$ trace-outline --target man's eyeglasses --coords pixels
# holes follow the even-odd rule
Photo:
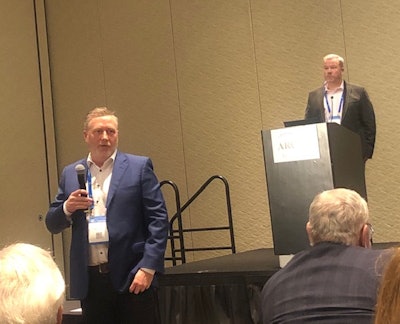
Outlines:
[[[371,245],[373,244],[373,238],[374,230],[372,224],[368,223],[365,224],[368,226],[369,230],[369,234]]]

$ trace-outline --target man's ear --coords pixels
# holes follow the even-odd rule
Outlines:
[[[361,230],[360,235],[360,246],[364,247],[365,248],[371,248],[372,244],[371,243],[371,232],[369,226],[366,224],[365,223]]]
[[[58,310],[57,315],[57,324],[61,324],[62,323],[63,313],[63,306],[61,305]]]
[[[306,230],[308,237],[310,245],[311,246],[315,245],[314,244],[312,236],[312,228],[310,223],[308,221],[306,225]]]

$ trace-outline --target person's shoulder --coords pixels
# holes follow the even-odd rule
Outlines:
[[[310,250],[306,249],[295,254],[287,264],[276,272],[268,279],[263,288],[263,294],[268,295],[272,293],[277,289],[279,289],[291,281],[292,278],[295,278],[297,273],[303,269],[304,265],[308,263],[308,259],[310,254]]]
[[[297,269],[299,265],[303,264],[306,260],[310,258],[312,253],[312,249],[311,248],[307,248],[307,249],[300,251],[293,255],[291,259],[289,260],[287,264],[277,271],[273,276],[274,277],[278,277],[284,275],[285,275],[290,272],[294,269]]]
[[[117,156],[116,158],[120,157],[121,158],[125,158],[130,160],[143,161],[147,160],[150,158],[146,156],[133,154],[119,151],[117,152]]]
[[[388,260],[392,255],[393,253],[393,249],[391,248],[373,248],[371,249],[365,249],[370,251],[369,253],[372,255],[374,255],[381,260],[384,261]]]
[[[72,163],[71,163],[64,167],[64,172],[74,170],[75,173],[75,167],[80,164],[84,165],[85,169],[87,164],[86,159],[81,159],[76,161]]]
[[[386,259],[385,255],[387,255],[387,250],[382,249],[378,249],[366,248],[358,246],[349,246],[346,250],[346,252],[347,258],[355,260],[365,260],[361,262],[369,263],[368,262],[375,264],[378,260],[382,260],[382,261]]]
[[[345,86],[347,90],[360,91],[365,91],[365,88],[362,86],[358,84],[356,84],[345,82]]]
[[[116,160],[120,160],[121,161],[125,160],[132,164],[139,164],[144,165],[147,163],[152,163],[150,158],[146,156],[139,155],[128,153],[118,151],[117,153]]]

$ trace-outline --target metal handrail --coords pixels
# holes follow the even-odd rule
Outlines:
[[[162,184],[168,183],[174,188],[176,196],[177,212],[170,220],[170,238],[173,264],[175,265],[176,260],[181,259],[182,263],[186,263],[186,257],[185,253],[189,251],[229,250],[233,253],[236,253],[236,249],[234,236],[232,212],[229,185],[227,179],[219,175],[214,175],[208,179],[182,207],[179,207],[179,191],[176,185],[171,181],[163,181]],[[182,220],[182,213],[214,180],[221,180],[225,187],[225,191],[228,219],[228,226],[208,227],[183,229]],[[190,232],[211,231],[214,230],[229,230],[230,240],[230,246],[203,247],[197,248],[185,248],[184,243],[183,234]],[[178,237],[180,241],[180,248],[175,250],[174,238]],[[178,230],[174,229],[173,224],[177,221],[178,223]],[[176,253],[178,250],[181,254],[181,258],[176,258]]]
[[[184,250],[184,240],[183,235],[174,236],[175,231],[173,228],[174,222],[170,221],[169,224],[169,239],[171,247],[171,258],[166,257],[165,259],[171,260],[173,265],[176,265],[177,260],[181,260],[182,263],[186,263],[185,253],[181,252],[186,250]],[[178,223],[178,233],[182,233],[183,229],[181,213],[181,207],[179,190],[176,184],[169,180],[165,180],[160,182],[160,188],[164,185],[169,185],[173,190],[175,195],[176,213],[174,216]],[[179,239],[180,246],[179,250],[175,248],[175,239],[177,238]],[[180,257],[176,257],[176,253],[178,250],[180,253]]]

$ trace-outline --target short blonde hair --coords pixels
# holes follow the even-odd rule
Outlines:
[[[324,64],[327,60],[334,60],[338,61],[340,66],[343,68],[344,66],[344,58],[336,54],[329,54],[323,57],[323,60]]]
[[[313,243],[323,242],[327,241],[340,243],[348,245],[357,245],[362,228],[369,220],[369,213],[366,201],[356,192],[352,190],[343,188],[337,188],[320,193],[314,199],[309,208],[309,217],[310,233]]]
[[[17,243],[4,248],[0,252],[0,323],[15,324],[52,324],[57,323],[57,314],[64,301],[65,287],[65,283],[60,271],[48,251],[33,245],[24,243]]]
[[[84,124],[84,130],[86,131],[91,120],[98,117],[108,116],[112,116],[115,120],[118,127],[118,119],[114,111],[110,110],[106,107],[96,107],[87,113],[86,118]]]

